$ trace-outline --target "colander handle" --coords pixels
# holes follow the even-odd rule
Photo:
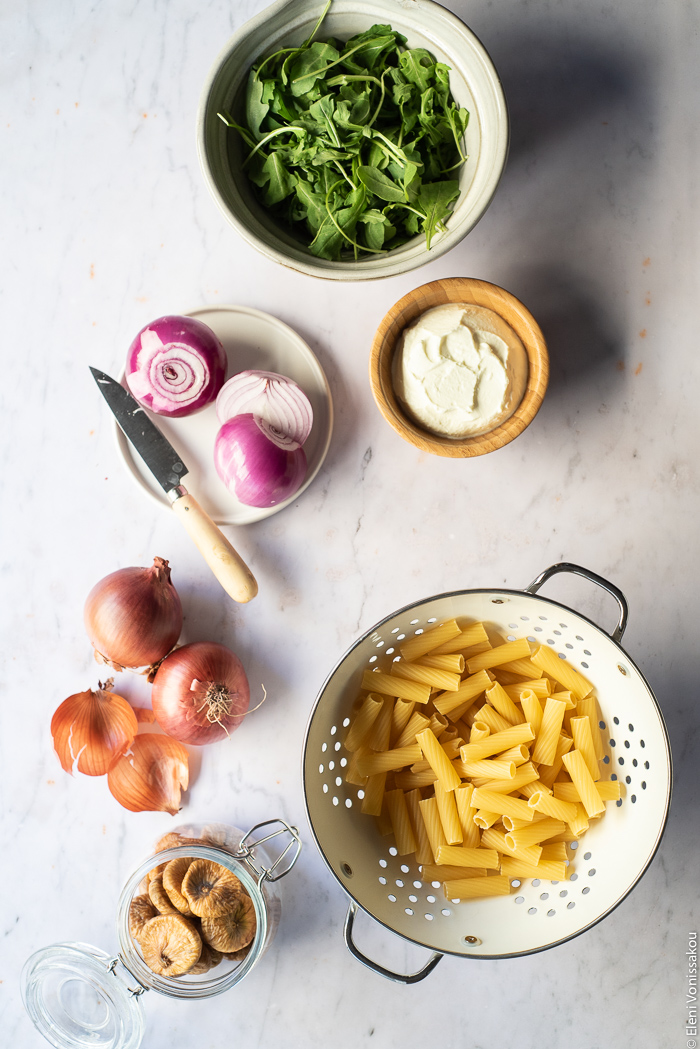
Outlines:
[[[358,909],[357,904],[350,902],[344,925],[344,937],[347,948],[354,957],[376,973],[395,982],[406,984],[413,984],[420,981],[430,974],[444,955],[438,953],[434,953],[424,967],[412,974],[399,974],[387,969],[366,957],[359,949],[352,938],[352,931],[355,917]]]
[[[619,608],[619,618],[617,626],[610,636],[616,643],[620,642],[627,625],[628,613],[628,607],[626,599],[623,594],[615,585],[593,572],[575,564],[563,562],[551,566],[545,570],[526,588],[526,592],[535,594],[548,579],[559,573],[569,573],[581,576],[587,580],[598,585],[611,595],[617,603]]]

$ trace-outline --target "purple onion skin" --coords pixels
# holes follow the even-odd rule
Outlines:
[[[226,422],[220,429],[215,440],[214,458],[217,471],[222,481],[242,504],[262,508],[269,508],[277,505],[289,498],[301,487],[307,472],[307,460],[303,448],[298,447],[293,450],[281,448],[272,442],[261,429],[252,413],[244,413]]]
[[[142,328],[133,341],[128,351],[125,372],[126,382],[133,395],[142,406],[157,414],[172,418],[188,416],[214,402],[225,380],[228,362],[223,345],[211,328],[194,318],[175,315],[169,315],[157,319]],[[194,400],[179,404],[174,394],[171,401],[166,394],[159,396],[153,389],[151,379],[144,371],[144,362],[151,356],[142,344],[143,335],[148,341],[149,333],[155,333],[166,348],[173,343],[173,353],[177,356],[176,345],[187,347],[204,360],[209,374],[201,390]],[[167,362],[167,349],[158,352],[163,364]]]

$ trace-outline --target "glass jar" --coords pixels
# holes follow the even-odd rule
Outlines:
[[[122,890],[117,909],[118,955],[112,956],[92,946],[78,943],[55,944],[35,952],[26,962],[22,975],[23,1002],[35,1026],[56,1049],[75,1049],[88,1045],[93,1049],[138,1049],[146,1027],[140,999],[144,992],[151,989],[172,997],[201,999],[219,994],[238,984],[261,958],[273,939],[280,917],[280,902],[276,882],[293,867],[302,846],[297,830],[281,820],[270,820],[252,827],[247,833],[222,824],[183,824],[159,840],[155,853],[137,867]],[[129,926],[132,901],[146,894],[146,875],[173,860],[186,857],[196,860],[209,860],[233,873],[252,902],[255,916],[255,931],[251,943],[241,951],[231,952],[206,972],[196,975],[162,976],[150,969]]]

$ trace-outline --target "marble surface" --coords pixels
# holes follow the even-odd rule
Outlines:
[[[698,5],[670,3],[448,2],[485,43],[502,75],[514,130],[509,164],[491,209],[460,247],[414,274],[361,286],[321,282],[276,267],[255,253],[224,223],[197,168],[194,128],[200,87],[225,40],[263,3],[184,0],[62,4],[33,0],[0,8],[2,120],[2,316],[3,320],[2,457],[2,894],[0,1020],[4,1044],[30,1049],[44,1045],[21,1006],[19,975],[26,957],[45,944],[71,939],[114,950],[116,904],[121,886],[172,817],[125,812],[102,780],[64,774],[53,753],[48,723],[58,702],[99,678],[82,626],[82,602],[95,581],[120,566],[148,564],[155,554],[169,558],[186,613],[184,638],[221,640],[238,651],[256,691],[264,682],[269,699],[229,742],[195,754],[182,818],[226,820],[242,827],[279,815],[299,826],[306,845],[296,869],[283,883],[283,920],[272,948],[240,989],[195,1005],[146,994],[147,1049],[291,1046],[393,1049],[438,1038],[451,1049],[686,1047],[688,937],[698,923],[696,805],[699,444],[697,347],[698,253]],[[660,850],[634,892],[602,924],[552,951],[499,962],[446,957],[430,977],[412,988],[388,982],[353,960],[341,940],[347,898],[319,856],[306,823],[299,770],[308,712],[327,673],[355,638],[401,605],[454,588],[525,587],[544,568],[565,559],[610,578],[627,595],[631,613],[623,645],[654,689],[667,721],[675,759],[674,803]],[[337,414],[333,439],[323,470],[302,498],[280,514],[229,534],[260,580],[260,595],[246,608],[227,600],[174,518],[147,499],[122,469],[109,419],[88,372],[89,363],[116,372],[134,332],[155,316],[220,302],[251,306],[278,316],[306,338],[328,375]],[[456,461],[420,455],[390,430],[371,401],[367,373],[369,346],[378,321],[400,296],[424,281],[456,274],[499,283],[523,300],[538,320],[549,343],[553,373],[544,406],[530,428],[513,445],[481,459]],[[597,589],[579,580],[551,583],[547,592],[611,630],[616,607]],[[426,954],[361,919],[356,933],[363,947],[386,964],[415,969]],[[136,703],[148,700],[144,683],[123,675],[119,684]]]

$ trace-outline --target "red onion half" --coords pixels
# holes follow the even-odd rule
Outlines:
[[[300,445],[304,444],[310,433],[313,422],[313,411],[307,396],[293,380],[280,374],[257,370],[246,370],[235,375],[223,385],[217,397],[216,406],[217,417],[222,425],[239,414],[251,413],[264,419],[278,431],[289,436]]]
[[[152,704],[157,722],[171,737],[183,743],[201,745],[218,741],[233,732],[240,724],[249,706],[250,696],[248,680],[239,658],[223,645],[215,642],[194,642],[177,649],[164,659],[155,676],[152,692]]]
[[[301,487],[307,471],[307,460],[303,449],[293,439],[278,431],[263,419],[249,412],[228,420],[220,429],[215,440],[214,459],[217,472],[228,489],[245,505],[267,508],[275,506],[289,498]]]
[[[193,318],[178,316],[165,316],[154,321],[139,332],[128,350],[125,376],[128,387],[140,404],[157,414],[172,417],[189,415],[214,401],[225,379],[227,358],[220,340],[208,326]]]

